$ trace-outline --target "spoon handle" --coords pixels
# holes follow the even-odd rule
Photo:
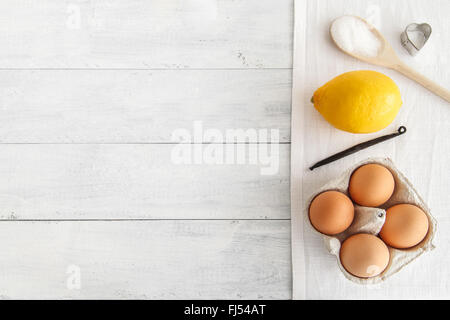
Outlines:
[[[401,73],[407,77],[417,82],[430,91],[444,99],[448,102],[450,102],[450,91],[427,78],[410,67],[403,63],[397,63],[392,68]]]

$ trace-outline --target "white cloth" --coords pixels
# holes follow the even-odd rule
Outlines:
[[[365,18],[377,27],[393,47],[404,62],[448,89],[449,82],[450,22],[447,16],[450,8],[450,1],[402,0],[381,0],[368,2],[357,0],[295,0],[294,68],[293,75],[291,176],[293,280],[293,299],[450,299],[450,183],[449,177],[450,151],[450,104],[395,71],[361,62],[339,51],[331,41],[328,31],[331,20],[345,14],[353,14]],[[305,226],[302,214],[304,201],[311,193],[357,162],[371,156],[391,158],[399,169],[405,174],[428,205],[437,221],[436,249],[426,253],[381,284],[366,286],[356,284],[346,279],[338,267],[335,257],[326,251],[321,236]],[[357,135],[339,131],[326,122],[309,101],[313,92],[320,86],[341,73],[357,69],[375,70],[386,74],[396,82],[402,94],[403,105],[398,116],[388,128],[373,134]],[[382,135],[395,132],[400,125],[406,126],[408,130],[406,134],[370,148],[310,172],[308,167],[319,160],[353,145]],[[416,57],[411,57],[400,44],[400,33],[412,22],[427,22],[434,28],[430,39]]]

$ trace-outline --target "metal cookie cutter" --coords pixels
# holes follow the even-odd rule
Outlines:
[[[412,23],[407,26],[405,30],[401,35],[401,42],[404,48],[408,51],[410,55],[414,56],[425,44],[431,35],[432,29],[430,25],[426,23],[416,24],[418,23]]]

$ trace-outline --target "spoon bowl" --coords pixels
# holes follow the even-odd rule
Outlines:
[[[391,58],[394,57],[398,59],[394,51],[390,45],[381,33],[373,26],[364,19],[360,17],[351,15],[345,17],[351,17],[358,20],[363,22],[366,26],[369,31],[373,34],[378,41],[380,46],[378,52],[376,56],[372,56],[360,54],[354,51],[350,51],[345,48],[334,36],[332,30],[334,25],[338,19],[343,18],[341,17],[336,19],[331,23],[329,31],[332,39],[335,44],[340,50],[349,55],[355,58],[372,64],[386,67],[390,67],[394,60]],[[389,60],[391,63],[388,63]]]

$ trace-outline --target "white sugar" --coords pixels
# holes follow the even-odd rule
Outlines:
[[[345,51],[356,55],[368,57],[376,57],[381,46],[381,42],[366,23],[360,19],[354,16],[342,16],[334,21],[330,30],[332,37],[339,47]]]

